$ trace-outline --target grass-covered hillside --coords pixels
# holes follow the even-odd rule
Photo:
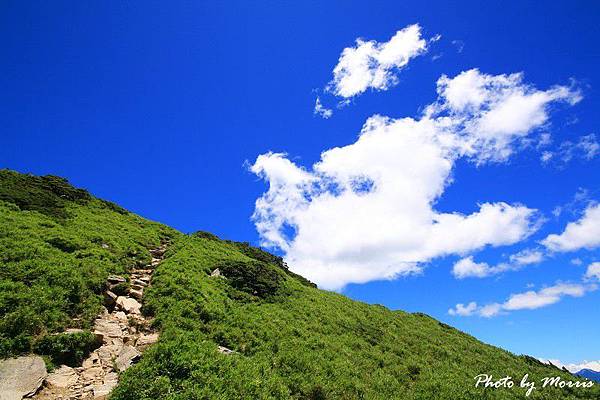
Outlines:
[[[37,177],[0,170],[0,358],[33,351],[44,354],[50,362],[77,362],[92,345],[83,333],[77,340],[55,339],[65,335],[50,335],[71,327],[89,328],[102,303],[102,295],[107,276],[149,262],[149,249],[167,240],[170,244],[163,262],[156,268],[151,287],[145,292],[143,312],[152,317],[161,335],[159,342],[144,353],[140,362],[126,371],[110,397],[117,400],[156,399],[524,399],[524,389],[474,389],[474,376],[481,373],[514,377],[517,382],[527,372],[532,380],[559,375],[572,380],[572,375],[523,356],[517,356],[487,344],[422,314],[411,314],[353,301],[339,294],[318,290],[308,281],[288,271],[281,259],[246,244],[225,241],[203,231],[189,236],[129,213],[115,205],[95,198],[57,177]],[[598,389],[537,389],[529,399],[599,399]],[[217,351],[219,345],[236,351],[228,355]],[[223,276],[210,276],[217,267]]]

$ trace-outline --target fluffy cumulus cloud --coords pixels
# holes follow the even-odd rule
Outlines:
[[[470,302],[466,308],[462,302],[447,311],[450,315],[463,316],[469,316],[476,315],[484,317],[492,317],[500,314],[518,310],[528,310],[542,308],[556,303],[565,297],[581,297],[588,293],[597,289],[597,284],[573,283],[559,283],[542,289],[538,291],[529,291],[521,293],[513,294],[503,303],[493,303],[481,306],[474,302]]]
[[[452,270],[452,274],[458,279],[473,277],[482,278],[502,273],[508,271],[515,271],[520,269],[527,265],[539,263],[543,260],[544,256],[542,252],[537,250],[526,249],[518,253],[511,255],[508,262],[500,263],[498,265],[492,266],[484,262],[475,262],[472,256],[461,259],[455,263]]]
[[[573,373],[579,372],[583,369],[589,369],[595,371],[600,371],[600,360],[596,361],[589,361],[585,360],[579,363],[564,363],[560,360],[556,359],[546,359],[540,358],[540,362],[541,361],[545,363],[550,363],[560,368],[564,368]]]
[[[563,252],[575,251],[583,248],[592,249],[600,247],[600,203],[593,203],[586,208],[583,216],[577,221],[568,223],[564,231],[560,234],[552,234],[546,237],[541,243],[552,251]]]
[[[588,266],[585,276],[585,279],[590,280],[596,280],[600,281],[600,262],[594,262]]]
[[[427,41],[421,37],[421,27],[415,24],[398,31],[389,41],[380,43],[374,40],[365,41],[357,38],[355,46],[344,49],[333,71],[333,79],[328,86],[329,91],[337,96],[348,98],[361,94],[370,88],[378,90],[385,90],[396,84],[398,80],[396,72],[406,66],[411,59],[427,51]]]
[[[280,248],[292,269],[328,289],[339,289],[349,283],[361,283],[381,279],[390,279],[405,274],[419,272],[424,264],[437,257],[453,254],[464,254],[488,246],[510,245],[528,237],[537,227],[536,211],[523,205],[492,201],[480,204],[478,210],[470,214],[438,212],[433,206],[451,182],[451,172],[456,160],[462,157],[478,163],[507,160],[520,138],[547,124],[549,104],[556,101],[576,102],[580,95],[569,87],[558,86],[542,91],[523,83],[521,74],[490,76],[471,69],[454,78],[442,77],[438,83],[439,98],[418,118],[394,119],[376,115],[367,120],[355,143],[323,151],[320,160],[308,169],[294,163],[281,153],[266,153],[257,158],[250,169],[269,183],[269,189],[256,203],[254,218],[263,245]]]
[[[549,105],[559,101],[574,105],[582,99],[579,90],[565,86],[556,86],[544,91],[538,90],[523,82],[523,73],[495,75],[482,74],[476,69],[470,69],[453,78],[442,76],[437,83],[439,101],[428,108],[428,113],[437,114],[446,111],[455,123],[462,122],[462,132],[466,151],[473,153],[479,161],[502,161],[507,159],[514,150],[513,142],[528,135],[532,130],[544,126],[549,121]]]

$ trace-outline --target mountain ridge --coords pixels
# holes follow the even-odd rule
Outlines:
[[[52,369],[65,353],[92,351],[85,343],[72,343],[70,348],[45,348],[41,354],[38,344],[49,335],[63,334],[65,328],[76,327],[88,332],[102,307],[106,278],[147,264],[152,259],[148,250],[167,240],[171,243],[162,262],[158,265],[143,300],[142,313],[152,319],[152,327],[160,332],[160,340],[146,351],[140,361],[122,374],[110,399],[278,398],[309,399],[424,399],[523,398],[525,389],[474,388],[474,376],[485,373],[500,378],[509,375],[517,381],[527,373],[531,380],[554,375],[570,381],[575,376],[527,356],[518,356],[484,343],[422,313],[412,314],[354,301],[342,295],[317,289],[312,283],[290,271],[281,258],[245,243],[222,240],[206,231],[188,235],[131,213],[119,206],[100,199],[58,177],[38,177],[0,169],[0,244],[2,248],[0,278],[0,358],[35,352],[44,356]],[[534,392],[530,398],[546,399],[565,398],[579,399],[598,398],[598,389],[545,389]],[[232,350],[232,354],[219,353],[219,346]]]
[[[600,371],[597,371],[585,368],[586,369],[582,369],[575,373],[575,375],[589,379],[600,383]]]

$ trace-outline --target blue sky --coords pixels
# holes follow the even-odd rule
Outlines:
[[[329,2],[265,2],[250,5],[236,2],[113,4],[66,2],[2,2],[0,16],[1,49],[0,80],[2,96],[0,166],[27,172],[60,175],[139,214],[188,232],[204,229],[228,238],[261,243],[254,220],[255,202],[269,189],[266,180],[294,190],[277,192],[295,212],[266,201],[264,222],[281,221],[281,225],[262,225],[263,241],[285,232],[279,252],[301,258],[296,268],[353,298],[409,311],[422,311],[470,333],[480,339],[515,352],[570,363],[599,360],[597,304],[600,296],[588,267],[599,260],[594,202],[600,201],[600,160],[593,144],[600,140],[597,111],[600,105],[598,5],[593,2],[530,2],[427,2]],[[455,121],[449,136],[466,139],[455,146],[444,146],[437,170],[420,151],[434,142],[422,142],[414,149],[401,139],[415,130],[394,122],[406,117],[423,124],[426,107],[435,104],[431,120],[447,117]],[[367,49],[369,65],[384,74],[383,83],[372,80],[358,91],[335,81],[334,70],[345,48],[358,49],[357,38],[376,41]],[[491,125],[505,125],[502,144],[486,140],[481,118],[517,92],[525,102]],[[395,60],[381,55],[385,45],[397,32],[417,23],[419,28],[414,48]],[[420,217],[456,214],[465,217],[479,213],[481,204],[491,204],[490,218],[475,218],[468,229],[449,223],[435,233]],[[486,103],[461,109],[458,97],[470,94],[455,77],[471,77],[466,86],[480,82]],[[369,146],[358,134],[372,115],[387,116],[370,133],[382,141]],[[395,177],[425,191],[440,191],[435,197],[414,197],[412,189],[382,197],[395,187]],[[322,170],[312,168],[324,151],[344,147]],[[316,97],[334,114],[326,119],[314,113]],[[449,242],[460,235],[481,240],[466,247]],[[482,306],[495,305],[494,316],[480,317]],[[466,275],[459,279],[452,272],[460,259]],[[316,227],[327,235],[326,241],[307,234]],[[524,250],[536,255],[526,263],[517,261]],[[518,122],[512,119],[527,106],[534,108]],[[560,235],[576,221],[571,233],[543,242],[550,234]],[[406,216],[419,216],[419,224],[401,223]],[[398,159],[423,163],[414,166],[394,163]],[[354,272],[351,260],[361,260],[362,270]],[[435,143],[444,135],[427,129]],[[365,166],[378,166],[372,172],[356,173]],[[353,192],[357,179],[367,186]],[[354,63],[341,71],[352,76]],[[304,175],[298,192],[298,171]]]

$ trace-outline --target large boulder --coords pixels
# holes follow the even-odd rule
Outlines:
[[[131,366],[135,362],[140,358],[141,354],[137,349],[129,345],[125,345],[120,352],[115,361],[115,365],[118,371],[122,372]]]
[[[116,301],[117,307],[122,310],[130,314],[140,314],[141,305],[138,301],[132,298],[123,296],[119,296]]]
[[[78,376],[74,369],[63,364],[62,366],[48,375],[46,379],[46,383],[49,387],[62,388],[67,388],[75,384],[78,380]]]
[[[46,367],[42,358],[38,356],[25,356],[22,357],[0,360],[0,400],[21,400],[23,397],[30,396],[37,392],[47,375]]]

